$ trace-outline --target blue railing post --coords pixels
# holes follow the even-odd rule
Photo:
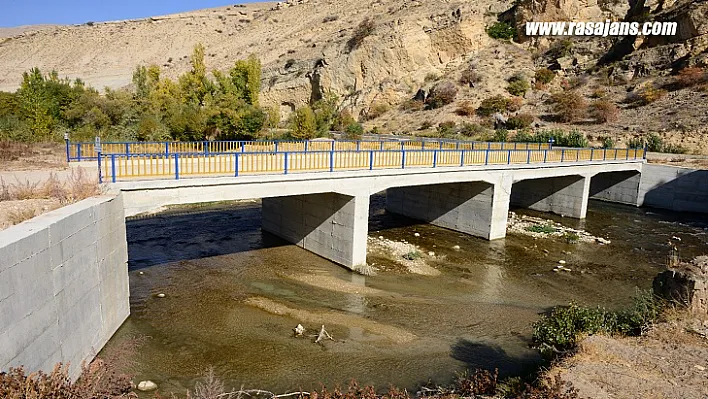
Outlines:
[[[425,150],[425,141],[421,141],[421,150]]]
[[[308,148],[309,140],[306,140],[304,144],[304,151],[307,152],[308,150]]]
[[[406,152],[404,148],[403,150],[403,143],[401,143],[402,145],[402,169],[405,169],[405,164]]]
[[[507,164],[510,164],[511,160],[511,150],[508,150],[508,160]]]
[[[405,146],[403,141],[400,142],[401,151],[405,151]]]
[[[369,170],[373,170],[374,162],[374,152],[372,149],[369,154]]]
[[[242,153],[246,151],[245,150],[246,143],[247,142],[243,141],[241,143],[241,151]]]
[[[643,151],[643,159],[646,159],[647,149],[647,145],[645,145]]]
[[[235,153],[235,164],[234,166],[235,172],[234,176],[237,177],[239,176],[239,153]]]
[[[166,157],[169,157],[169,144],[171,143],[167,142],[165,144],[165,153]]]
[[[442,150],[443,148],[443,142],[441,139],[439,142],[439,149]]]
[[[284,155],[284,174],[288,175],[288,152],[285,152]]]
[[[626,149],[626,156],[625,160],[628,160],[629,158],[629,149],[630,148]]]
[[[279,147],[279,143],[280,142],[276,141],[274,143],[274,152],[276,152],[277,154]]]
[[[490,150],[488,148],[485,152],[485,165],[488,165],[489,155]]]
[[[65,133],[65,143],[66,155],[67,163],[70,162],[70,145],[68,135],[68,133]]]
[[[581,150],[578,150],[580,149],[576,150],[576,162],[580,161],[579,160],[579,151]]]
[[[203,150],[204,154],[208,154],[209,150],[208,145],[208,141],[204,141],[203,144]]]
[[[459,150],[459,146],[460,144],[458,140],[456,143],[456,150]]]
[[[179,164],[178,160],[179,158],[179,154],[177,153],[174,154],[175,166],[175,179],[178,180],[179,180]]]
[[[98,171],[98,177],[99,183],[103,183],[102,169],[101,166],[101,153],[99,150],[97,153]]]
[[[115,158],[115,154],[111,154],[111,170],[112,182],[115,183],[116,181],[116,169]]]
[[[383,151],[384,147],[384,143],[382,140],[380,143],[380,150]]]
[[[594,155],[594,148],[591,148],[591,154],[590,161],[593,161]]]
[[[461,167],[464,166],[464,154],[465,150],[463,150],[465,149],[461,150],[460,161],[460,165]]]
[[[130,143],[127,143],[126,141],[125,146],[125,151],[126,155],[129,155],[130,153]]]
[[[330,151],[330,172],[333,172],[334,170],[334,151]]]
[[[81,143],[77,143],[77,159],[80,163],[81,161]]]
[[[618,150],[619,149],[615,148],[614,160],[617,160]]]
[[[560,160],[561,164],[564,160],[564,151],[566,150],[562,149],[561,156],[561,162]]]
[[[606,159],[607,148],[604,148],[603,151],[603,161],[607,160]]]
[[[531,150],[530,151],[527,147],[527,164],[530,164]]]
[[[331,151],[335,151],[335,141],[332,141],[331,146]]]
[[[433,150],[433,166],[431,167],[435,168],[437,165],[437,156],[438,150]]]
[[[356,143],[356,150],[359,151],[360,151],[360,145],[361,141],[359,140],[357,140]]]
[[[548,150],[544,150],[544,158],[543,163],[546,163],[547,162],[547,158]]]

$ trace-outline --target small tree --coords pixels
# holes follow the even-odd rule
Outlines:
[[[357,140],[361,139],[364,131],[363,127],[360,123],[356,122],[352,122],[345,128],[345,132],[344,137],[350,140]]]
[[[498,95],[496,96],[490,97],[483,100],[480,105],[477,109],[477,114],[481,116],[489,116],[495,113],[502,113],[507,111],[510,104],[510,99]]]
[[[530,89],[530,85],[528,81],[525,76],[519,74],[512,77],[508,80],[509,83],[507,87],[507,91],[511,94],[515,96],[524,96],[529,89]]]
[[[613,103],[609,101],[600,99],[593,102],[590,107],[590,112],[593,118],[599,123],[613,122],[617,120],[619,112],[617,106]]]
[[[303,140],[313,139],[316,135],[317,129],[317,124],[315,115],[312,109],[307,105],[296,110],[292,120],[290,134],[294,139]]]
[[[513,39],[516,35],[516,29],[512,26],[506,23],[502,22],[496,22],[491,26],[487,28],[487,32],[489,36],[495,39],[508,40]]]

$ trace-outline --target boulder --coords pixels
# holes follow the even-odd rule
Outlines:
[[[656,276],[653,282],[653,290],[656,295],[662,298],[680,303],[686,306],[690,312],[698,316],[708,316],[708,256],[700,256],[689,262],[682,262],[676,267],[663,272]]]

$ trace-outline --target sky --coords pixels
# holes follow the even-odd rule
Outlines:
[[[12,27],[25,25],[48,24],[82,24],[90,21],[95,22],[140,18],[174,13],[206,8],[223,6],[231,4],[252,2],[247,0],[113,0],[0,0],[0,27]]]

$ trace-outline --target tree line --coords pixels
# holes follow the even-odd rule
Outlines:
[[[204,47],[200,44],[194,48],[191,58],[191,69],[174,80],[164,76],[158,66],[139,66],[134,70],[131,87],[115,90],[106,88],[103,95],[79,79],[60,78],[56,70],[46,74],[36,67],[24,73],[21,85],[14,93],[0,92],[0,139],[28,142],[60,141],[69,132],[72,141],[89,141],[99,135],[104,141],[223,140],[252,140],[262,137],[265,132],[281,125],[279,108],[259,106],[259,95],[261,84],[261,62],[254,54],[237,62],[226,72],[214,70],[209,77],[204,60]],[[362,127],[346,112],[339,109],[339,98],[329,92],[323,99],[298,109],[287,123],[291,130],[286,134],[292,138],[303,139],[326,135],[333,127],[356,131]]]

